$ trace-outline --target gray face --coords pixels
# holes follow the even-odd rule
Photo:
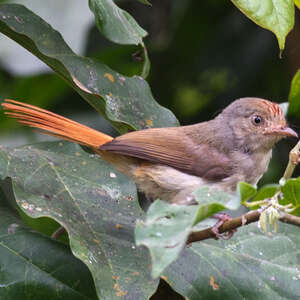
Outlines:
[[[229,142],[234,144],[234,148],[246,148],[252,151],[262,148],[265,149],[271,149],[275,143],[282,139],[285,135],[282,129],[287,128],[287,124],[282,111],[278,104],[266,100],[255,98],[243,98],[235,101],[224,110],[218,117],[224,124],[223,135],[228,136],[232,135]]]

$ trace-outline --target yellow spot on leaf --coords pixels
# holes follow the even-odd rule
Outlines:
[[[211,286],[213,290],[219,290],[219,286],[215,281],[214,277],[212,276],[210,276],[210,286]]]
[[[86,161],[82,161],[82,165],[85,166],[87,164]]]
[[[116,275],[112,276],[112,279],[117,280],[119,279],[119,276],[114,276]]]
[[[80,156],[81,154],[78,152],[75,153],[76,156]]]
[[[105,77],[111,81],[112,82],[116,81],[115,80],[112,74],[108,73],[105,73],[104,76]]]
[[[148,119],[150,120],[146,120],[147,125],[148,125],[150,128],[153,124],[152,120]]]
[[[125,296],[128,292],[127,291],[123,291],[121,290],[119,285],[116,283],[114,284],[114,288],[116,291],[116,296],[121,297]]]
[[[93,240],[96,244],[100,244],[100,241],[96,239],[93,239]]]
[[[116,224],[115,227],[118,229],[122,229],[124,227],[120,224]]]
[[[107,95],[111,97],[112,97],[112,93],[111,92]]]

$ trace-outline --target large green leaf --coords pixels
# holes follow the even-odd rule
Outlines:
[[[157,199],[150,207],[147,213],[146,221],[138,221],[136,225],[135,236],[137,246],[144,245],[149,249],[152,260],[152,275],[154,278],[158,277],[165,268],[175,260],[176,260],[186,243],[187,238],[192,229],[193,224],[197,214],[197,210],[194,206],[173,205]]]
[[[285,44],[285,40],[287,35],[294,26],[294,4],[293,0],[254,0],[250,1],[246,0],[231,0],[244,14],[258,25],[271,31],[275,34],[278,40],[279,48],[283,51]]]
[[[234,195],[216,191],[212,191],[207,187],[202,187],[195,192],[195,199],[200,204],[190,206],[170,204],[159,200],[155,201],[149,208],[145,221],[141,221],[137,222],[135,233],[136,241],[137,245],[144,245],[149,249],[152,261],[152,275],[154,278],[159,276],[164,269],[179,257],[180,253],[185,246],[189,235],[197,224],[204,219],[222,210],[229,209],[237,209],[239,206],[239,198]]]
[[[25,227],[17,216],[7,205],[4,200],[4,195],[0,192],[0,279],[1,283],[0,288],[0,298],[7,300],[20,299],[29,300],[51,299],[55,300],[62,299],[74,300],[76,299],[80,300],[97,299],[92,278],[86,266],[80,261],[74,257],[67,246],[59,242],[53,240],[30,229]]]
[[[89,0],[89,4],[90,8],[94,14],[97,26],[101,33],[110,40],[116,43],[123,44],[136,44],[134,45],[142,44],[142,38],[146,36],[147,32],[140,27],[130,14],[125,11],[121,9],[115,4],[113,0]]]
[[[97,156],[86,153],[77,145],[66,142],[58,142],[56,143],[45,143],[13,149],[1,149],[0,154],[0,174],[2,178],[8,176],[12,178],[14,192],[17,203],[25,213],[33,217],[47,216],[54,219],[65,227],[69,235],[72,252],[86,264],[92,273],[98,294],[101,299],[119,299],[123,297],[127,299],[147,299],[155,290],[158,282],[151,279],[149,266],[150,260],[145,249],[135,248],[134,237],[134,225],[137,217],[141,218],[143,213],[138,205],[135,185],[126,177],[120,174]]]
[[[271,237],[262,234],[255,224],[242,227],[230,240],[222,241],[210,240],[193,244],[193,246],[185,249],[177,261],[170,265],[164,273],[163,278],[177,291],[191,300],[210,299],[245,299],[249,300],[264,299],[298,299],[300,294],[300,270],[299,266],[300,248],[300,242],[299,227],[279,223],[279,233]]]
[[[291,115],[298,116],[300,115],[300,71],[299,69],[293,78],[291,85],[289,96],[289,104],[290,102],[289,108],[289,112]]]
[[[13,4],[0,4],[0,31],[21,45],[44,62],[63,78],[86,100],[98,111],[102,113],[121,133],[134,129],[140,129],[150,127],[162,127],[178,125],[178,121],[170,111],[160,106],[153,98],[148,83],[138,76],[126,77],[114,71],[107,66],[96,60],[79,56],[72,51],[62,38],[60,34],[56,31],[47,23],[28,9],[21,5]]]

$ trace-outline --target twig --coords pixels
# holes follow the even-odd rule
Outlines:
[[[260,211],[256,210],[247,213],[239,217],[237,217],[223,223],[218,229],[219,233],[222,233],[233,230],[241,226],[252,223],[258,221],[258,220],[260,216]],[[187,244],[198,241],[204,240],[210,238],[216,238],[215,234],[212,231],[212,227],[200,231],[194,232],[192,232],[189,236],[187,242]]]
[[[256,210],[247,213],[239,217],[237,217],[225,222],[220,226],[219,231],[219,233],[222,233],[231,231],[247,224],[249,224],[258,221],[261,213],[260,210]],[[195,242],[200,241],[211,238],[216,238],[215,234],[212,231],[212,227],[203,230],[191,233],[188,238],[187,243],[188,244]],[[300,217],[295,216],[288,214],[284,214],[282,216],[279,220],[285,223],[291,224],[293,225],[300,226]]]
[[[295,216],[290,214],[284,214],[279,220],[285,223],[292,224],[290,225],[300,226],[300,217]]]
[[[293,173],[295,168],[299,162],[300,156],[300,140],[296,145],[290,152],[289,157],[289,161],[283,176],[281,180],[283,179],[284,182],[289,179],[290,179]]]

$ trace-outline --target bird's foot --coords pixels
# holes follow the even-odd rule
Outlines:
[[[237,230],[235,229],[233,229],[225,233],[220,234],[219,229],[226,221],[233,219],[228,215],[224,213],[217,213],[210,217],[213,218],[214,218],[218,220],[216,224],[212,227],[211,231],[215,234],[217,240],[218,239],[220,238],[225,239],[230,239]]]

